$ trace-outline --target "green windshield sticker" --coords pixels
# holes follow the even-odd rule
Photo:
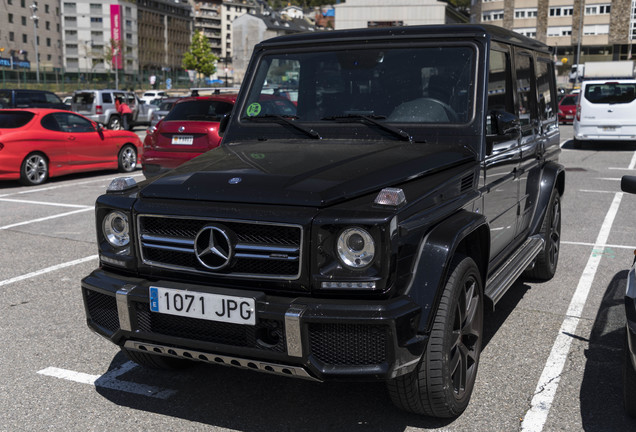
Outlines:
[[[261,106],[260,104],[255,102],[249,105],[246,111],[247,115],[251,117],[258,116],[261,111]]]
[[[251,158],[252,158],[256,160],[260,160],[265,159],[265,154],[261,153],[252,153],[250,154]]]

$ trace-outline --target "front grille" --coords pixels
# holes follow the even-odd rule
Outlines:
[[[385,362],[387,358],[387,327],[378,325],[346,324],[331,323],[327,324],[311,323],[309,327],[309,337],[311,353],[315,358],[326,364],[346,366],[357,366],[376,365]]]
[[[208,274],[222,274],[236,277],[282,279],[299,279],[301,268],[302,228],[296,225],[274,224],[258,222],[248,222],[231,220],[201,219],[139,215],[138,220],[138,233],[142,259],[144,264],[171,269]],[[221,259],[222,265],[203,265],[197,257],[195,251],[195,240],[200,231],[206,227],[213,227],[222,230],[231,245],[233,252],[226,265]]]
[[[113,333],[120,328],[117,308],[116,297],[89,290],[85,290],[85,296],[87,304],[89,316],[95,324],[104,328]]]
[[[261,320],[254,326],[218,322],[150,312],[148,303],[135,303],[139,331],[192,340],[235,346],[260,349],[279,352],[285,352],[285,343],[282,322],[275,320]]]

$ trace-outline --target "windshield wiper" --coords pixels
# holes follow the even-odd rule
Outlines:
[[[384,116],[355,114],[348,114],[341,116],[329,116],[323,118],[320,120],[342,122],[366,122],[379,127],[382,129],[387,131],[398,137],[408,141],[412,144],[414,141],[413,136],[399,128],[394,127],[377,120],[386,119]]]
[[[293,127],[298,130],[315,139],[322,139],[322,136],[316,131],[312,129],[308,129],[299,125],[295,123],[292,119],[297,119],[297,116],[287,116],[268,114],[266,115],[262,115],[250,117],[243,117],[243,120],[256,121],[260,121],[271,122],[271,120],[275,120],[280,123],[284,123]]]

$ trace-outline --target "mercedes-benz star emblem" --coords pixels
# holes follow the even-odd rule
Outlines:
[[[238,177],[233,177],[227,182],[232,185],[240,183],[242,180],[242,178]]]
[[[204,266],[212,270],[219,270],[227,266],[230,262],[233,250],[232,244],[226,231],[219,227],[210,225],[203,228],[197,233],[194,244],[195,254],[199,262]]]
[[[183,132],[185,129],[185,127],[184,126],[180,126],[178,129],[179,132]]]

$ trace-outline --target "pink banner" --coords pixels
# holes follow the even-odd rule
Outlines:
[[[121,44],[122,40],[121,35],[121,5],[111,4],[110,7],[111,39],[112,55],[112,64],[114,69],[123,69],[123,64],[122,48]]]

